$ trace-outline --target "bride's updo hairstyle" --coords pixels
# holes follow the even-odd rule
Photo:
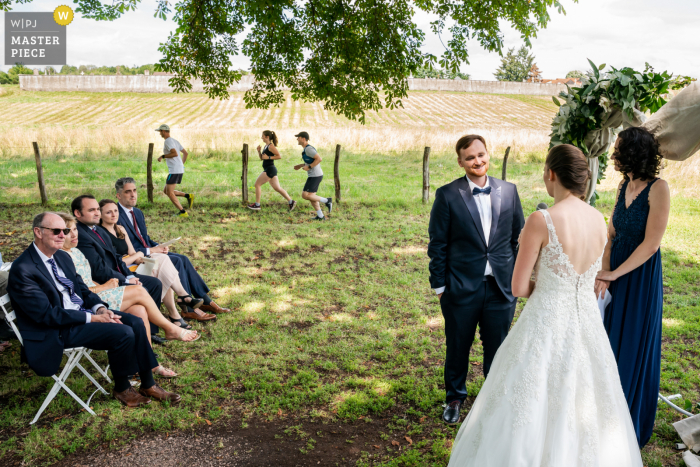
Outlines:
[[[563,144],[553,147],[549,152],[545,164],[548,169],[555,173],[561,185],[565,188],[569,190],[575,195],[582,199],[585,197],[587,184],[591,176],[591,172],[589,168],[587,159],[580,149],[572,145],[567,144]]]

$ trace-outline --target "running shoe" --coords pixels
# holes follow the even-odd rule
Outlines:
[[[186,218],[189,217],[188,212],[186,211],[184,212],[179,212],[175,214],[174,215],[174,216]]]
[[[261,205],[257,203],[252,203],[247,206],[247,208],[256,211],[260,211],[261,209]]]
[[[326,220],[325,216],[323,217],[316,216],[316,217],[312,219],[315,221],[324,221]]]
[[[297,202],[293,200],[291,201],[293,202],[289,203],[289,211],[291,211],[295,209],[297,205]]]
[[[333,206],[332,198],[329,197],[327,202],[324,204],[327,206],[329,214],[330,213],[331,213]]]
[[[192,194],[186,194],[185,197],[188,203],[188,208],[191,209],[193,208],[194,202],[194,195]]]

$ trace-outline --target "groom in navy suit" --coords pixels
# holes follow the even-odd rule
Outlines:
[[[431,286],[438,295],[445,322],[446,352],[444,371],[447,404],[442,419],[449,424],[458,423],[460,416],[460,408],[467,396],[466,382],[469,366],[469,353],[478,325],[483,347],[483,370],[486,378],[496,352],[507,335],[514,315],[516,300],[511,292],[511,283],[520,232],[524,224],[524,217],[516,185],[488,176],[489,158],[484,138],[478,135],[468,135],[459,139],[456,145],[459,166],[465,170],[466,175],[438,189],[430,216],[428,253]]]
[[[167,254],[178,271],[181,283],[186,291],[193,296],[204,300],[204,304],[199,309],[210,313],[228,313],[230,309],[221,307],[208,296],[209,288],[197,272],[187,256],[170,252],[167,246],[163,247],[151,239],[148,233],[143,212],[136,207],[137,201],[137,191],[135,181],[132,177],[125,177],[117,180],[115,184],[116,195],[118,199],[119,217],[118,224],[124,227],[135,250],[143,252],[147,257],[152,253],[160,253]],[[193,310],[190,314],[196,316],[197,312]]]

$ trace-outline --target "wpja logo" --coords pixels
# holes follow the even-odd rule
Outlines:
[[[66,26],[71,23],[74,17],[73,11],[68,6],[60,6],[53,12],[5,12],[5,65],[13,65],[18,62],[27,65],[66,65]]]

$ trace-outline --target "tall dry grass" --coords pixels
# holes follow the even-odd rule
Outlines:
[[[533,157],[546,152],[549,139],[546,132],[532,129],[508,129],[471,127],[459,128],[414,128],[388,127],[359,128],[339,127],[302,128],[310,133],[312,145],[323,150],[333,150],[338,143],[345,150],[356,153],[368,153],[380,155],[388,155],[422,150],[428,145],[434,154],[453,153],[455,143],[460,136],[471,133],[480,134],[486,138],[491,154],[502,154],[509,145],[513,157]],[[37,141],[44,157],[92,154],[97,158],[121,153],[146,154],[149,142],[155,143],[157,152],[163,140],[150,128],[124,126],[102,128],[70,127],[55,125],[36,128],[14,127],[0,132],[0,155],[6,158],[31,156],[33,152],[31,142]],[[259,128],[248,128],[215,130],[207,127],[206,129],[181,129],[171,134],[187,148],[196,154],[240,154],[243,143],[249,143],[252,151],[261,142]],[[282,151],[296,151],[297,145],[294,134],[302,129],[275,129],[280,140],[279,146]]]

